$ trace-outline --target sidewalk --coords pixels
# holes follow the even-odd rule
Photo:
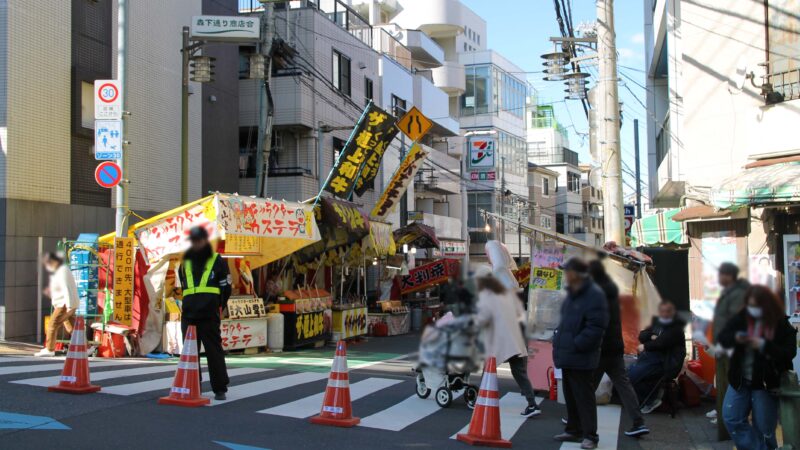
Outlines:
[[[695,408],[680,408],[674,420],[666,413],[654,413],[646,416],[647,425],[651,429],[651,433],[644,439],[636,440],[620,437],[620,449],[660,450],[666,448],[678,448],[690,450],[729,450],[733,448],[732,440],[719,442],[716,439],[717,428],[704,415],[715,406],[712,402],[707,401]]]
[[[34,344],[0,340],[0,355],[29,355],[29,356],[38,351],[42,348],[40,345]]]

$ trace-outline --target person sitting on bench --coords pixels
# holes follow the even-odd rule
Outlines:
[[[628,376],[637,394],[640,404],[645,403],[642,407],[642,412],[646,414],[651,412],[661,405],[661,396],[654,392],[659,386],[662,380],[671,379],[677,376],[682,367],[686,354],[684,331],[685,323],[676,317],[676,308],[672,302],[665,300],[658,306],[658,316],[654,317],[650,326],[643,330],[639,336],[639,355],[636,363],[628,368]]]

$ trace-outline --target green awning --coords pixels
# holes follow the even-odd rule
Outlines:
[[[800,202],[800,161],[796,161],[749,168],[722,181],[719,185],[711,189],[710,196],[711,204],[718,209],[738,209],[745,206],[784,203]]]
[[[681,222],[677,222],[672,219],[674,215],[681,211],[681,208],[675,208],[653,215],[636,220],[632,226],[631,231],[631,247],[652,246],[660,246],[672,244],[679,245],[684,245],[688,243],[688,239]]]

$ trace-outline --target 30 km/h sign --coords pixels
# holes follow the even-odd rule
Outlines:
[[[122,119],[122,94],[120,85],[118,80],[95,80],[94,84],[95,100],[95,119]]]
[[[112,161],[104,161],[98,165],[95,171],[95,179],[100,186],[106,188],[112,188],[118,185],[122,178],[122,171],[119,165]]]
[[[420,112],[417,108],[412,106],[412,108],[398,121],[397,126],[401,131],[413,141],[417,141],[427,133],[432,126],[432,122]]]

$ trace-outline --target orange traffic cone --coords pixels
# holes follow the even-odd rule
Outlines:
[[[199,364],[199,360],[196,335],[196,326],[190,325],[187,330],[182,353],[177,368],[173,384],[171,388],[169,396],[159,398],[158,404],[164,404],[191,407],[199,407],[210,403],[210,398],[200,396]]]
[[[360,422],[360,418],[352,417],[349,383],[349,378],[346,359],[346,346],[344,341],[341,340],[337,342],[337,347],[330,374],[320,414],[310,418],[310,422],[316,424],[343,427],[352,427],[356,425]]]
[[[76,320],[63,370],[58,385],[48,387],[48,391],[69,393],[76,394],[83,394],[97,392],[101,390],[100,386],[90,384],[89,368],[87,352],[84,317],[77,316]]]
[[[486,363],[480,389],[467,434],[458,434],[457,439],[471,445],[510,448],[513,443],[502,438],[501,434],[498,385],[496,371],[496,362],[495,357],[489,357]]]

